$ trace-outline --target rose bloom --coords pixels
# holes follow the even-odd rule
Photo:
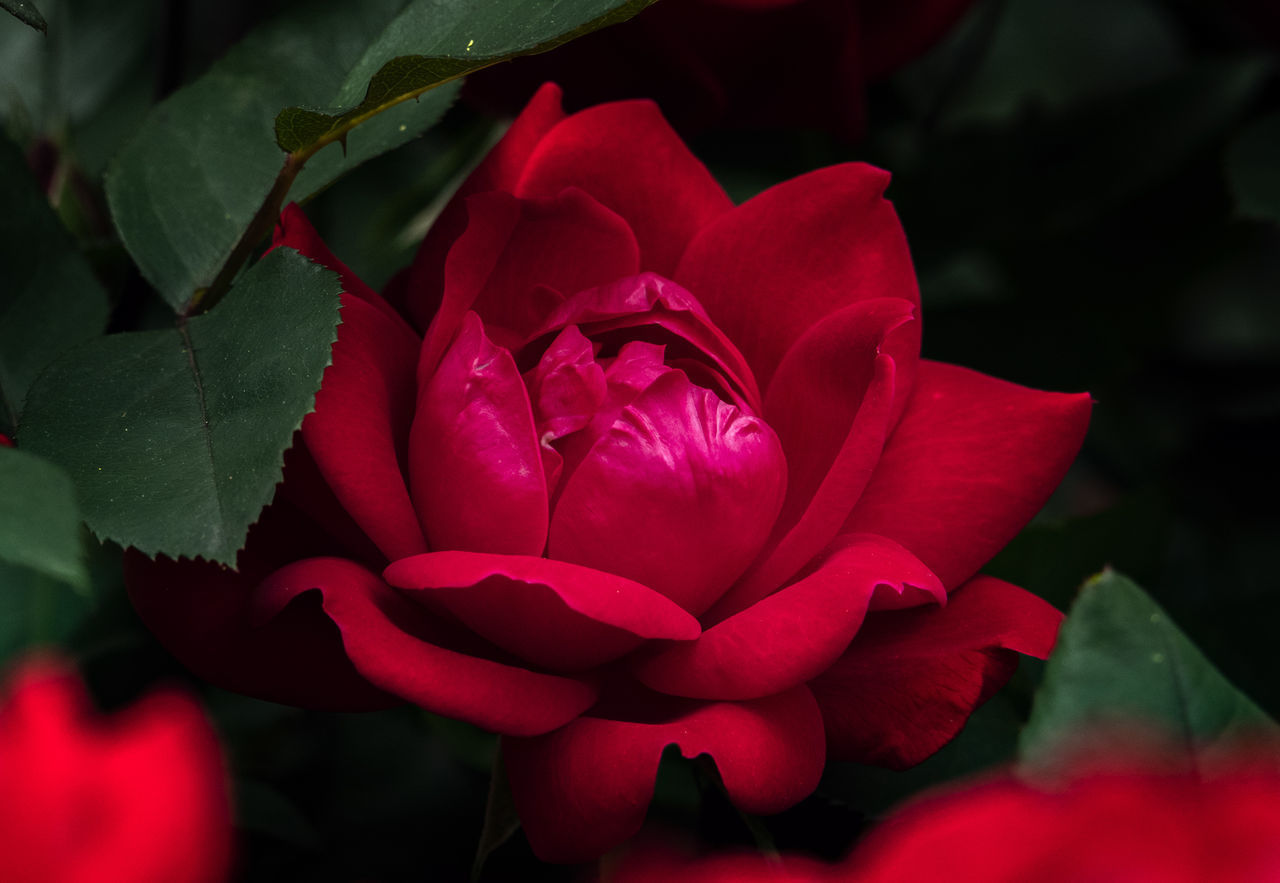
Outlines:
[[[1153,769],[1150,763],[1099,771],[1082,770],[1051,788],[1039,788],[1009,777],[912,802],[867,836],[841,864],[835,866],[798,856],[727,855],[691,862],[660,848],[637,850],[611,880],[615,883],[888,883],[947,880],[956,883],[1077,883],[1261,883],[1280,880],[1280,777],[1273,766],[1236,757],[1231,767],[1209,773]]]
[[[10,678],[5,696],[0,699],[0,880],[10,883],[211,883],[226,879],[231,845],[230,812],[221,755],[214,734],[197,704],[180,693],[159,691],[105,720],[94,714],[75,672],[61,663],[39,658],[28,662]]]
[[[128,589],[143,620],[189,668],[219,685],[270,699],[329,709],[375,708],[402,700],[500,733],[515,803],[536,853],[549,861],[593,858],[640,827],[664,746],[713,756],[732,800],[749,813],[779,812],[814,791],[828,755],[904,767],[936,751],[1014,670],[1018,653],[1048,655],[1061,614],[1024,590],[974,573],[1036,513],[1071,463],[1087,428],[1089,396],[1043,393],[919,357],[919,297],[903,232],[883,192],[889,176],[861,163],[823,169],[782,184],[736,208],[648,101],[607,104],[565,117],[554,85],[544,88],[449,204],[386,300],[367,288],[329,252],[296,206],[283,213],[276,240],[339,272],[346,292],[332,364],[286,463],[284,482],[232,569],[199,562],[127,558]]]
[[[866,83],[884,78],[931,47],[952,28],[973,0],[662,0],[623,24],[608,27],[552,51],[492,67],[468,78],[465,95],[478,104],[502,111],[517,110],[545,79],[563,83],[568,103],[575,109],[604,101],[640,97],[654,97],[679,131],[690,133],[718,127],[795,126],[822,127],[844,137],[859,137],[864,124]]]

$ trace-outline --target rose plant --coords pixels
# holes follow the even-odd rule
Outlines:
[[[404,701],[500,733],[515,805],[537,855],[556,862],[594,858],[640,827],[664,747],[713,757],[731,800],[746,812],[779,812],[814,791],[828,756],[905,767],[936,751],[1013,671],[1019,653],[1048,655],[1061,614],[1022,589],[976,573],[1042,506],[1081,446],[1091,405],[1088,396],[1040,392],[920,357],[920,300],[903,231],[883,193],[889,176],[861,163],[812,171],[736,207],[648,101],[609,103],[566,117],[557,87],[545,86],[441,213],[411,266],[380,297],[330,253],[297,206],[283,212],[275,241],[339,272],[346,293],[331,367],[285,463],[285,479],[241,551],[236,567],[131,554],[125,563],[129,592],[142,619],[190,669],[220,686],[279,701],[327,709],[373,709]]]
[[[226,879],[230,856],[231,827],[225,774],[216,738],[198,705],[184,694],[159,690],[109,718],[99,719],[90,711],[83,686],[67,664],[37,657],[26,661],[9,677],[5,696],[0,699],[0,878],[10,883],[88,883],[106,880],[130,883],[211,883]]]

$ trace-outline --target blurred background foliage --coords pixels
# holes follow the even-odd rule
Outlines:
[[[983,0],[927,55],[869,89],[866,138],[852,145],[820,130],[702,132],[691,144],[737,201],[804,170],[861,159],[893,171],[891,192],[911,244],[925,304],[925,354],[1031,386],[1092,392],[1097,403],[1085,451],[1046,511],[986,569],[1068,608],[1085,578],[1110,564],[1141,584],[1222,673],[1274,717],[1280,710],[1280,667],[1272,643],[1280,608],[1275,560],[1280,551],[1280,33],[1268,4],[1217,0]],[[467,727],[408,708],[361,716],[310,714],[191,684],[203,695],[228,747],[236,786],[246,880],[465,880],[483,820],[494,739]],[[154,101],[197,76],[253,26],[290,5],[279,0],[44,0],[47,37],[0,15],[0,110],[7,131],[112,297],[112,330],[142,327],[163,310],[113,238],[101,187],[104,167]],[[785,814],[748,825],[717,793],[714,774],[677,756],[663,763],[654,817],[694,825],[705,843],[774,843],[838,856],[867,821],[923,787],[1012,760],[1043,665],[1025,662],[1013,684],[980,710],[955,742],[917,768],[901,774],[834,764],[817,795]],[[375,287],[405,264],[453,184],[501,132],[502,123],[461,102],[425,137],[363,166],[312,199],[307,209],[334,251]],[[91,589],[83,592],[17,565],[0,568],[0,659],[33,645],[55,643],[73,652],[105,706],[122,704],[159,679],[191,680],[141,628],[122,593],[117,549],[87,540]],[[567,879],[571,871],[538,866],[519,836],[495,847],[484,879]],[[773,65],[804,49],[779,45]]]

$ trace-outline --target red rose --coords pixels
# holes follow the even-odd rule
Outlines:
[[[443,213],[392,296],[414,323],[361,283],[325,247],[297,208],[286,210],[276,239],[339,271],[347,291],[332,365],[286,464],[286,479],[232,570],[199,563],[129,558],[127,580],[141,617],[190,668],[218,684],[267,698],[329,708],[373,708],[398,699],[502,733],[514,798],[535,851],[554,861],[592,857],[630,835],[641,823],[664,746],[713,755],[733,801],[748,812],[778,812],[814,790],[828,754],[902,767],[922,759],[955,735],[971,710],[1011,676],[1018,652],[1047,656],[1061,615],[1026,591],[974,573],[1038,511],[1073,459],[1087,428],[1089,397],[1036,392],[953,366],[919,360],[918,294],[903,232],[882,192],[889,176],[859,163],[824,169],[785,183],[736,208],[648,102],[611,103],[566,118],[550,85],[539,94]]]
[[[607,28],[551,52],[496,66],[469,78],[465,93],[480,104],[504,111],[518,110],[544,80],[562,82],[571,108],[624,98],[653,97],[679,131],[690,132],[721,126],[797,126],[825,128],[845,137],[857,137],[863,128],[865,83],[881,79],[928,49],[952,27],[973,0],[662,0],[624,24]]]
[[[220,753],[212,730],[195,702],[174,692],[156,692],[105,721],[96,718],[74,673],[60,664],[45,660],[28,663],[10,679],[7,696],[0,700],[0,878],[8,883],[187,883],[223,881],[228,869],[231,835],[230,814]]]
[[[1257,883],[1280,880],[1280,779],[1271,760],[1258,765],[1236,759],[1233,767],[1208,774],[1155,770],[1148,765],[1104,772],[1082,772],[1048,790],[1008,778],[916,801],[873,830],[845,861],[834,867],[797,856],[728,855],[691,863],[659,850],[636,852],[611,883],[903,883],[944,880],[956,883],[1076,883]]]

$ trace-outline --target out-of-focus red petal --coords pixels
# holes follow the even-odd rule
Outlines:
[[[432,712],[471,723],[501,734],[528,736],[544,733],[571,721],[594,703],[598,688],[583,681],[536,672],[448,649],[432,641],[443,631],[422,608],[400,595],[379,577],[349,559],[313,558],[295,562],[274,572],[257,588],[250,604],[254,621],[267,622],[292,606],[296,597],[318,589],[324,612],[337,627],[351,664],[370,682]]]
[[[570,187],[544,199],[520,199],[503,192],[480,193],[466,200],[467,225],[446,259],[442,304],[426,332],[419,374],[428,375],[457,331],[462,316],[471,309],[478,313],[490,329],[504,329],[510,342],[520,340],[539,325],[563,294],[569,294],[636,273],[639,255],[635,237],[624,220],[579,189]]]
[[[411,433],[410,473],[413,501],[432,548],[537,555],[543,551],[547,539],[548,499],[541,455],[527,389],[510,353],[487,339],[480,318],[468,312],[458,336],[419,395]]]
[[[951,589],[966,580],[1007,543],[1036,514],[1060,482],[1083,442],[1092,402],[1087,394],[1069,395],[1036,391],[949,364],[921,361],[914,392],[904,416],[885,448],[872,478],[846,522],[844,531],[873,533],[894,539],[917,555]]]
[[[955,737],[973,711],[1005,683],[1016,668],[1019,653],[1046,659],[1053,646],[1063,614],[1029,592],[994,578],[979,576],[952,594],[946,607],[927,607],[875,613],[869,616],[843,656],[809,685],[822,708],[830,753],[835,758],[902,769],[920,762]]]
[[[591,860],[633,835],[640,827],[652,795],[661,754],[668,745],[678,745],[685,758],[707,753],[714,759],[731,801],[746,813],[775,813],[795,804],[815,790],[826,759],[819,711],[807,689],[800,687],[785,693],[740,703],[699,703],[675,700],[655,704],[653,717],[621,720],[586,716],[540,738],[503,740],[503,751],[515,805],[534,852],[544,861],[566,862]]]
[[[415,369],[420,342],[407,326],[390,322],[380,311],[349,295],[343,295],[338,339],[333,348],[333,363],[326,369],[314,411],[303,420],[302,435],[315,463],[343,507],[388,559],[426,551],[426,544],[414,513],[404,475],[415,396]]]
[[[637,678],[648,687],[672,695],[711,699],[748,699],[780,692],[819,675],[842,655],[862,623],[870,600],[877,587],[900,593],[907,585],[944,594],[938,579],[905,549],[881,537],[863,535],[846,537],[827,552],[811,574],[706,630],[697,641],[668,647],[632,667]]]
[[[626,654],[647,640],[661,639],[687,641],[697,637],[701,630],[695,619],[661,594],[623,577],[542,557],[479,554],[466,552],[437,552],[396,561],[383,572],[387,581],[421,603],[442,606],[482,637],[536,665],[562,672],[586,670]]]
[[[732,208],[732,203],[717,182],[670,127],[654,102],[639,100],[598,105],[568,117],[549,130],[530,155],[514,193],[523,197],[552,197],[568,186],[580,188],[627,220],[640,245],[641,267],[670,277],[691,239],[716,217]]]
[[[465,204],[468,196],[495,190],[513,193],[530,155],[543,137],[565,116],[561,108],[561,89],[554,84],[546,83],[539,89],[502,138],[489,152],[446,205],[428,232],[414,260],[405,285],[405,299],[411,317],[419,330],[426,330],[441,303],[445,286],[445,267],[447,254],[469,224]]]
[[[882,195],[890,177],[886,172],[854,162],[811,172],[773,187],[713,221],[691,242],[673,278],[692,292],[706,308],[714,321],[743,352],[761,386],[767,389],[780,360],[795,341],[822,318],[857,301],[872,298],[900,298],[919,305],[919,295],[905,237],[892,206]]]
[[[743,571],[764,542],[785,494],[786,464],[776,437],[761,419],[744,414],[708,390],[693,386],[683,374],[668,370],[627,406],[564,483],[551,521],[548,556],[629,577],[664,594],[695,615],[705,610]]]
[[[196,703],[182,694],[162,690],[103,721],[96,720],[74,673],[51,660],[30,661],[14,676],[0,711],[0,877],[7,881],[61,881],[83,883],[99,880],[218,883],[226,878],[231,849],[231,828],[225,774],[215,736]]]

